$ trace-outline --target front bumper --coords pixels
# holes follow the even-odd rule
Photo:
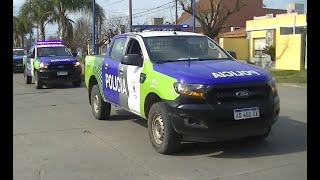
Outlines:
[[[215,103],[197,99],[189,99],[185,97],[179,97],[173,101],[164,101],[170,119],[175,131],[182,135],[185,140],[201,142],[209,142],[229,140],[259,135],[267,133],[278,118],[280,110],[280,101],[279,97],[276,93],[265,99],[252,99],[244,101],[234,102],[223,102]],[[259,107],[260,118],[256,118],[239,120],[234,119],[234,109],[250,108],[251,107]]]
[[[13,70],[15,71],[19,71],[17,70],[22,71],[23,71],[23,65],[22,61],[13,61]]]
[[[82,68],[80,67],[77,68],[69,69],[42,69],[38,70],[39,74],[40,81],[44,83],[61,83],[70,82],[81,81]],[[63,72],[67,73],[63,75],[59,75],[57,74],[62,72]]]

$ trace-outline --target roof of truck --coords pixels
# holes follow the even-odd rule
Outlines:
[[[202,34],[190,32],[176,31],[144,31],[142,32],[130,32],[125,34],[137,34],[142,36],[143,37],[148,37],[165,36],[180,36],[178,35],[183,36],[205,36]]]

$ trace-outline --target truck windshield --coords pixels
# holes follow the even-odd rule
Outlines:
[[[149,56],[151,60],[158,63],[172,61],[185,61],[214,60],[231,59],[218,45],[211,40],[205,36],[160,36],[156,37],[145,37],[144,39],[146,43]]]
[[[58,46],[56,47],[38,47],[37,50],[37,56],[39,57],[56,56],[72,56],[68,49],[62,46]]]
[[[13,50],[13,56],[21,56],[25,55],[24,50]]]

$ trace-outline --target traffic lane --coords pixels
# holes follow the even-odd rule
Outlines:
[[[256,144],[243,141],[204,144],[200,143],[192,143],[184,144],[184,152],[171,156],[165,156],[157,153],[152,149],[146,129],[146,121],[142,120],[131,114],[117,108],[113,107],[111,119],[107,121],[99,121],[94,119],[88,102],[86,89],[82,88],[69,88],[61,89],[57,88],[46,94],[49,98],[42,95],[30,98],[35,100],[29,102],[35,107],[41,98],[55,100],[57,105],[44,107],[53,114],[61,114],[61,119],[50,116],[44,119],[29,114],[44,113],[36,108],[24,109],[25,113],[14,110],[16,124],[14,122],[14,132],[19,135],[25,131],[30,133],[19,136],[26,137],[31,136],[32,132],[40,132],[29,145],[17,140],[14,135],[16,154],[21,153],[23,158],[13,160],[16,164],[14,172],[21,172],[27,165],[20,162],[26,159],[35,157],[42,153],[49,159],[55,159],[59,157],[68,161],[68,155],[72,153],[71,148],[65,145],[68,141],[63,141],[56,143],[51,139],[46,139],[46,144],[42,144],[38,136],[50,132],[54,137],[62,133],[76,130],[80,137],[81,132],[90,132],[95,138],[84,140],[88,144],[107,144],[102,148],[110,148],[122,154],[141,171],[147,171],[153,177],[160,179],[209,179],[220,178],[225,179],[247,177],[263,177],[267,179],[274,177],[278,179],[297,179],[305,179],[306,175],[306,123],[301,122],[302,120],[288,115],[289,108],[282,109],[279,120],[275,125],[271,134],[264,143]],[[60,173],[71,178],[77,179],[74,171],[63,172],[59,170],[54,171],[49,168],[47,174],[48,179],[54,178],[56,174]],[[58,147],[64,148],[65,154],[60,154],[53,151],[47,152],[44,147]],[[102,166],[91,165],[98,171],[104,166],[108,167],[111,161],[106,160]],[[83,153],[80,159],[84,161],[91,161],[91,157],[87,153]],[[50,167],[59,164],[63,165],[64,161],[48,161]],[[100,156],[117,157],[117,155],[111,151]],[[24,173],[34,174],[38,170],[35,168]],[[139,175],[133,174],[129,179],[140,179]],[[115,179],[120,176],[114,173],[108,179]],[[22,150],[30,147],[30,153],[26,154]],[[66,104],[65,101],[69,94],[68,100],[76,104]],[[72,164],[73,169],[77,169],[80,165]],[[284,172],[292,172],[291,174],[278,172],[280,168]],[[127,166],[123,166],[124,171],[128,172]],[[77,172],[82,173],[84,178],[88,172]],[[279,86],[279,93],[282,94],[282,87]],[[13,103],[17,106],[24,106],[19,103]],[[17,125],[25,122],[24,127]],[[39,153],[39,144],[43,147]],[[39,126],[42,121],[48,121]],[[29,91],[34,91],[33,86]],[[70,142],[76,141],[69,138]],[[60,136],[67,139],[68,136]],[[293,100],[292,105],[297,103]],[[290,89],[292,93],[295,89]],[[30,121],[31,117],[35,119]]]
[[[72,88],[70,84],[59,85],[54,88],[36,90],[33,84],[29,85],[21,84],[18,76],[14,76],[13,95],[13,171],[14,179],[22,179],[26,180],[43,179],[102,179],[159,179],[146,169],[137,166],[121,152],[105,143],[90,132],[89,128],[96,128],[100,126],[99,121],[92,121],[92,114],[87,99],[83,97],[86,92],[85,88]]]

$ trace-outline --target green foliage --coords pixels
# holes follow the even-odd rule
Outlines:
[[[307,82],[307,70],[300,70],[302,71],[294,70],[271,70],[270,72],[272,76],[276,79],[276,82],[281,83],[301,83],[306,84]]]
[[[272,61],[273,61],[277,60],[275,58],[276,51],[275,46],[271,46],[273,45],[269,46],[268,46],[263,49],[262,52],[268,55],[270,55]]]

